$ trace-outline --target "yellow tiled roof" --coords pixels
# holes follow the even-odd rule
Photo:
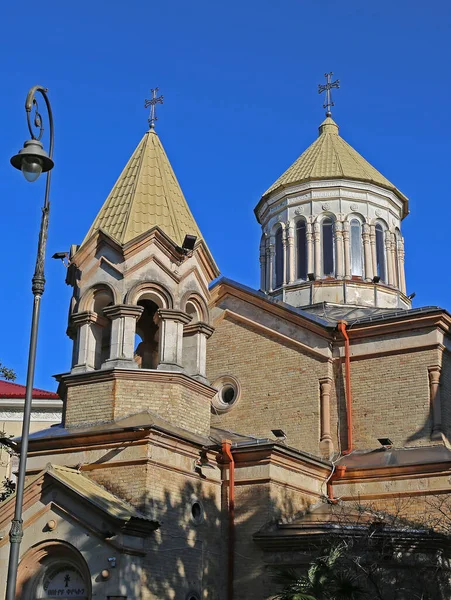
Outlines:
[[[158,136],[154,130],[150,130],[144,136],[131,157],[99,212],[84,241],[88,240],[95,231],[101,229],[110,235],[122,245],[157,225],[175,242],[180,246],[186,234],[196,235],[200,240],[201,234],[188,206],[170,163]]]
[[[408,199],[387,179],[367,161],[339,135],[339,130],[338,126],[331,117],[327,117],[319,127],[319,136],[315,141],[263,195],[263,198],[275,191],[289,185],[301,183],[305,181],[340,178],[357,180],[376,184],[393,191],[406,203]]]
[[[46,470],[49,474],[69,488],[83,497],[96,506],[115,518],[127,521],[131,518],[148,519],[127,503],[111,493],[98,484],[90,480],[75,469],[53,464],[48,464]]]

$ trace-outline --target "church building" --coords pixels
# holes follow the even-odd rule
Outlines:
[[[408,198],[344,140],[328,109],[316,139],[264,193],[254,209],[261,230],[259,291],[222,276],[185,198],[151,119],[149,126],[80,244],[71,246],[67,281],[73,288],[67,332],[73,343],[72,363],[58,379],[63,406],[62,423],[30,435],[24,506],[24,527],[16,597],[26,600],[60,597],[113,600],[220,600],[269,599],[279,590],[270,577],[273,566],[301,564],[307,547],[330,533],[333,507],[373,504],[387,511],[401,498],[410,498],[409,518],[424,514],[430,498],[449,494],[451,470],[451,315],[437,306],[413,308],[405,283],[403,221],[409,211]],[[9,547],[8,533],[14,510],[14,496],[0,505],[0,572],[6,573]],[[0,577],[0,595],[4,594],[5,579]]]

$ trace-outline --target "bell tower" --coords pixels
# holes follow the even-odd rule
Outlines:
[[[329,72],[326,85],[319,87],[319,93],[326,91],[326,118],[320,125],[318,138],[263,195],[254,212],[263,229],[260,246],[261,289],[273,298],[282,300],[296,307],[305,307],[324,302],[367,307],[406,309],[411,308],[411,301],[406,295],[404,264],[404,242],[401,232],[401,222],[408,213],[408,199],[339,135],[339,127],[331,117],[331,89],[338,86],[338,81],[332,82]]]
[[[73,288],[68,333],[74,343],[71,373],[59,376],[66,399],[65,426],[115,420],[143,411],[150,411],[178,426],[200,433],[208,433],[211,400],[216,392],[206,380],[206,341],[213,331],[210,324],[208,284],[220,274],[190,210],[154,126],[155,119],[154,104],[150,126],[126,165],[80,246],[72,246],[68,279]]]

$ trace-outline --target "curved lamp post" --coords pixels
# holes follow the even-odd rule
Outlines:
[[[47,173],[44,204],[42,210],[42,215],[35,270],[32,280],[32,292],[34,297],[27,374],[26,388],[18,475],[17,482],[14,517],[11,524],[10,537],[10,549],[7,580],[6,600],[14,600],[15,596],[18,565],[19,561],[20,544],[23,536],[23,524],[22,513],[29,430],[32,402],[32,398],[41,297],[44,292],[45,283],[44,272],[44,263],[48,229],[48,225],[50,206],[49,198],[51,171],[54,165],[52,158],[54,141],[53,118],[47,94],[47,89],[40,86],[34,86],[28,93],[25,104],[28,126],[32,140],[26,141],[19,153],[11,158],[11,164],[16,168],[21,170],[28,181],[32,182],[36,180],[43,171]],[[40,93],[44,99],[47,108],[50,131],[49,154],[44,150],[41,140],[44,131],[41,116],[38,111],[38,104],[35,97],[36,92]],[[34,107],[35,111],[33,125],[31,120],[31,112]],[[39,129],[39,134],[35,136],[32,125]]]

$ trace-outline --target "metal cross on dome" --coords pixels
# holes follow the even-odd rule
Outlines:
[[[332,88],[339,88],[339,80],[334,81],[336,82],[331,82],[331,78],[334,72],[330,72],[325,74],[326,80],[326,84],[324,85],[318,84],[318,93],[320,94],[325,91],[326,93],[326,101],[323,106],[326,110],[326,116],[330,118],[331,114],[330,108],[335,105],[332,100],[331,91]]]
[[[156,104],[163,104],[163,96],[157,97],[157,93],[159,89],[158,87],[150,90],[152,95],[151,99],[145,99],[145,103],[144,108],[150,108],[150,115],[148,121],[150,129],[154,129],[156,120],[158,120],[156,113]]]

